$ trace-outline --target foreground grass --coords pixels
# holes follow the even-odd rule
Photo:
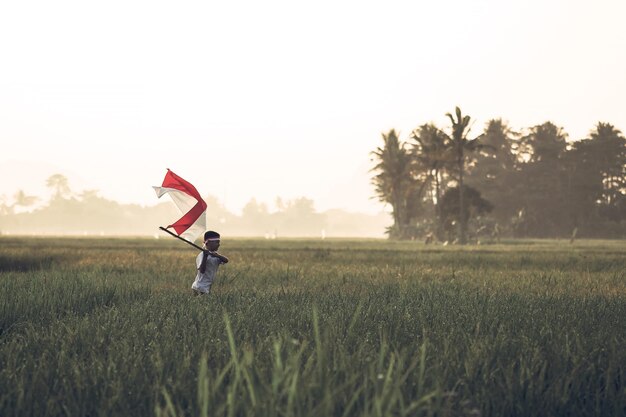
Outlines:
[[[271,416],[498,415],[626,415],[626,242],[511,242],[507,244],[460,248],[377,241],[225,241],[222,249],[233,261],[221,270],[211,298],[192,297],[188,289],[194,277],[194,252],[173,240],[0,239],[0,416],[249,415]]]

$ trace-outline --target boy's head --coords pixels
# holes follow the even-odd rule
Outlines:
[[[218,249],[220,245],[220,234],[214,231],[208,231],[204,233],[204,243],[206,248],[211,251],[214,251]]]

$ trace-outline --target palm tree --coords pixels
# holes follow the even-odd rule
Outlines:
[[[64,176],[60,174],[54,174],[47,179],[46,186],[54,190],[54,198],[59,198],[70,193],[70,189],[68,183],[68,179]]]
[[[574,142],[571,151],[567,151],[569,170],[576,178],[573,182],[577,190],[575,199],[579,202],[579,212],[586,215],[593,211],[598,216],[608,218],[614,221],[619,221],[626,217],[623,206],[626,202],[626,139],[619,130],[609,123],[599,122],[591,133],[589,138]]]
[[[602,176],[602,183],[604,191],[603,199],[607,204],[611,205],[616,203],[618,197],[623,197],[626,190],[626,139],[622,134],[622,132],[609,123],[598,122],[594,131],[590,134],[591,138],[590,143],[594,144],[596,160],[602,164],[601,172]]]
[[[567,135],[562,128],[549,121],[539,125],[535,126],[529,129],[529,133],[525,136],[521,138],[521,152],[527,162],[533,163],[538,162],[546,164],[551,164],[560,159],[567,150]]]
[[[523,190],[520,196],[521,207],[525,208],[526,216],[525,220],[527,229],[531,235],[544,237],[557,236],[563,234],[569,235],[576,222],[573,217],[571,197],[572,174],[571,170],[572,164],[567,161],[567,135],[562,128],[549,121],[528,129],[527,134],[520,139],[520,151],[524,162],[520,164],[519,179],[517,183]]]
[[[440,210],[440,206],[442,190],[442,181],[446,166],[449,165],[450,157],[450,142],[447,135],[433,124],[425,124],[414,130],[411,135],[411,139],[414,141],[412,150],[418,166],[423,172],[419,173],[427,178],[423,179],[431,184],[434,183],[434,193],[435,211],[437,219],[437,238],[442,239],[442,219]]]
[[[517,203],[519,199],[517,187],[519,183],[518,166],[516,151],[519,145],[517,138],[519,134],[511,130],[503,119],[491,119],[486,123],[481,140],[481,149],[472,159],[470,168],[464,177],[465,184],[478,190],[485,199],[495,204],[494,211],[490,214],[499,224],[505,224],[518,213],[519,208]]]
[[[380,202],[388,203],[392,206],[394,223],[389,234],[393,237],[403,237],[405,228],[408,224],[414,208],[415,192],[414,181],[411,175],[413,160],[412,156],[407,150],[404,143],[399,140],[396,130],[392,129],[386,134],[382,134],[384,145],[371,153],[375,158],[376,164],[372,171],[379,172],[371,179]]]
[[[473,152],[480,148],[479,141],[480,137],[471,140],[467,138],[470,128],[469,129],[470,115],[463,116],[458,105],[455,110],[456,119],[452,114],[448,113],[446,115],[450,120],[452,124],[452,136],[449,138],[454,155],[454,161],[457,165],[458,173],[459,205],[459,243],[465,244],[467,240],[467,222],[463,214],[465,210],[464,203],[464,182],[465,159],[466,152]]]
[[[18,206],[24,207],[28,207],[34,204],[35,204],[38,199],[38,197],[34,196],[30,196],[26,194],[23,190],[18,190],[18,191],[14,196],[14,202],[13,207]]]

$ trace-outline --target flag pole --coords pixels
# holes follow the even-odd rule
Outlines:
[[[203,251],[205,250],[201,247],[175,234],[163,227],[159,227],[159,229],[164,231],[172,236],[177,238],[185,242],[201,251]]]

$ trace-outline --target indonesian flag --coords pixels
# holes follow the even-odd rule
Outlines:
[[[173,228],[178,235],[192,242],[206,229],[206,211],[207,205],[194,186],[168,169],[161,187],[153,186],[159,199],[166,194],[170,196],[177,207],[184,215],[174,223],[165,228]]]

